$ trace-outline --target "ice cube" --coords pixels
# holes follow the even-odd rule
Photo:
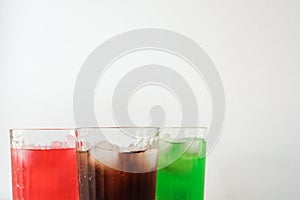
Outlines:
[[[76,142],[75,141],[75,137],[71,135],[67,135],[66,138],[65,146],[68,148],[76,147],[75,146]]]
[[[110,142],[103,140],[99,142],[94,146],[103,150],[114,151],[120,152],[118,151],[120,151],[120,147],[118,145],[110,143]]]
[[[119,169],[122,171],[134,173],[140,173],[149,172],[157,169],[157,161],[158,153],[157,149],[151,149],[146,151],[138,152],[127,152],[125,153],[123,152],[119,154]]]
[[[114,145],[111,143],[107,141],[103,140],[99,142],[95,145],[95,147],[105,150],[109,150],[113,151],[114,149]]]
[[[57,141],[52,141],[50,147],[52,149],[62,148],[63,144],[63,142]]]
[[[139,139],[132,141],[132,142],[128,147],[127,149],[123,149],[122,148],[123,152],[129,151],[127,152],[144,152],[152,148],[152,144],[151,146],[149,139]]]
[[[95,146],[90,149],[90,153],[91,155],[96,161],[111,167],[114,168],[118,167],[116,166],[118,161],[118,156],[120,149],[117,145],[112,144],[107,141],[99,141]]]
[[[140,145],[136,146],[133,144],[132,144],[127,148],[128,152],[135,153],[140,152],[144,152],[151,147],[149,145],[143,146]]]
[[[166,142],[171,142],[172,140],[172,139],[169,134],[165,134],[164,136],[163,134],[162,140]]]

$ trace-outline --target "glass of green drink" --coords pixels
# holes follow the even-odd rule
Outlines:
[[[207,129],[203,127],[171,127],[167,128],[162,128],[160,131],[159,152],[157,181],[156,196],[156,200],[203,200],[204,196],[205,170],[206,146],[205,138]]]

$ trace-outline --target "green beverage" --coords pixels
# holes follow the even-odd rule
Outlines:
[[[204,197],[205,167],[206,142],[202,139],[198,138],[189,139],[184,139],[168,141],[162,139],[161,143],[159,144],[165,147],[160,150],[159,157],[159,164],[160,168],[158,172],[156,196],[156,200],[202,200]]]

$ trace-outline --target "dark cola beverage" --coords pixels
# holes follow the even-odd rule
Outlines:
[[[130,151],[129,150],[123,151],[119,149],[107,149],[96,146],[87,151],[77,151],[77,157],[79,177],[79,186],[80,200],[155,200],[157,167],[157,150],[153,149]]]

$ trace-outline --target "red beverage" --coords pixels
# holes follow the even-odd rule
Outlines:
[[[75,148],[44,149],[32,149],[28,148],[19,149],[11,148],[12,168],[13,199],[14,200],[78,200],[78,188],[76,156],[76,152]]]

